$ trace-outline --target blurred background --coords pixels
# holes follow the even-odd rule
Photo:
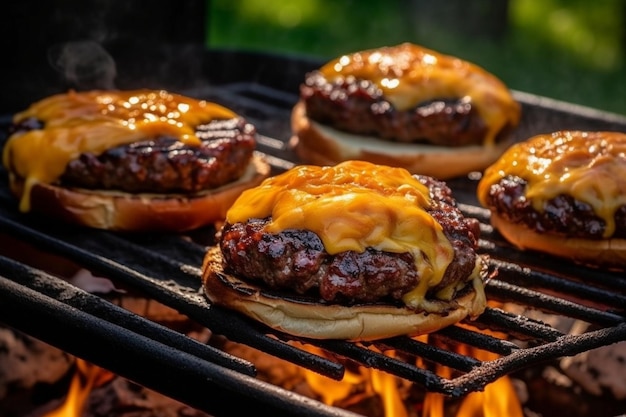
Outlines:
[[[513,89],[626,115],[626,0],[313,0],[130,0],[122,2],[107,0],[21,0],[6,2],[0,15],[0,50],[8,63],[0,68],[0,112],[11,112],[26,106],[34,100],[70,87],[93,88],[127,87],[132,84],[178,88],[202,76],[202,57],[205,48],[246,50],[305,56],[323,62],[347,53],[410,41],[473,62],[498,76]]]
[[[206,45],[212,48],[230,48],[304,55],[325,60],[345,53],[408,41],[471,61],[500,77],[510,88],[626,115],[626,0],[442,0],[391,0],[385,1],[363,0],[209,0],[207,10]]]

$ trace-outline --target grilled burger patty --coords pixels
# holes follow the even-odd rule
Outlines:
[[[515,223],[521,223],[532,229],[541,233],[545,232],[562,234],[571,237],[590,239],[602,239],[606,224],[600,217],[595,214],[591,206],[568,195],[561,195],[547,201],[543,213],[535,210],[530,200],[525,197],[526,180],[516,176],[508,176],[501,179],[498,183],[491,186],[488,197],[488,205],[500,215]],[[616,210],[615,217],[616,228],[613,238],[626,238],[626,206],[621,206]]]
[[[372,135],[386,140],[409,143],[429,143],[433,145],[454,146],[481,145],[487,132],[487,127],[470,101],[444,98],[422,103],[410,110],[400,111],[394,108],[390,102],[386,100],[380,88],[370,81],[357,79],[353,77],[343,77],[331,83],[318,71],[313,71],[307,75],[300,89],[300,95],[306,106],[307,116],[311,119],[335,128],[357,134]]]
[[[241,117],[228,120],[216,120],[196,127],[196,136],[202,140],[201,147],[189,146],[172,137],[163,136],[150,140],[142,141],[112,148],[99,155],[84,153],[68,164],[60,180],[64,185],[92,189],[113,189],[128,192],[176,193],[181,192],[186,193],[215,188],[233,181],[240,177],[245,170],[252,156],[255,146],[255,127]],[[35,129],[41,129],[44,125],[36,120],[28,119],[13,127],[12,131]]]
[[[243,223],[226,224],[221,232],[220,244],[227,272],[264,283],[273,289],[290,289],[302,295],[313,289],[318,289],[320,297],[325,301],[366,302],[398,300],[407,292],[416,287],[420,279],[417,273],[413,256],[408,253],[394,253],[381,251],[370,248],[361,253],[348,251],[332,255],[326,252],[320,238],[312,232],[304,230],[287,230],[277,233],[268,233],[263,228],[270,219],[253,219]],[[451,195],[451,190],[442,182],[429,177],[418,176],[421,182],[428,186],[433,202],[429,212],[442,226],[445,234],[452,244],[455,254],[453,261],[448,267],[440,284],[430,290],[434,292],[454,282],[464,282],[476,265],[475,249],[480,231],[477,219],[464,218]]]

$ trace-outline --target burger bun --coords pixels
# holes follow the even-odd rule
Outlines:
[[[580,264],[597,267],[613,268],[623,270],[626,263],[626,239],[586,239],[546,233],[540,233],[522,224],[514,223],[495,213],[491,213],[491,224],[505,239],[518,248],[524,250],[533,250],[568,259]]]

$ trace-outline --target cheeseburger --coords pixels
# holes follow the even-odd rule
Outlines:
[[[9,187],[19,199],[19,209],[23,212],[35,211],[66,221],[95,228],[128,231],[150,230],[183,231],[203,226],[224,218],[226,210],[244,189],[257,185],[269,175],[269,165],[254,155],[256,131],[254,126],[230,110],[220,105],[160,90],[133,90],[129,91],[102,91],[70,92],[45,98],[14,116],[12,128],[3,150],[2,161],[9,175]]]
[[[265,180],[262,184],[242,193],[228,212],[216,246],[209,249],[203,264],[203,281],[205,293],[212,303],[236,310],[271,327],[295,336],[323,339],[369,340],[402,335],[416,335],[433,331],[482,313],[486,303],[483,284],[486,269],[484,259],[475,251],[479,234],[478,221],[464,217],[458,209],[449,189],[442,181],[426,176],[412,176],[406,169],[372,164],[364,161],[346,161],[335,166],[302,165]]]
[[[514,145],[503,154],[499,160],[487,168],[478,185],[477,194],[480,203],[491,210],[491,223],[508,241],[520,248],[539,251],[562,257],[585,264],[623,269],[626,265],[626,134],[615,132],[559,131],[549,134],[541,134]]]
[[[495,160],[510,143],[510,133],[519,123],[520,107],[502,81],[480,67],[455,57],[446,55],[409,43],[362,51],[342,56],[307,74],[300,88],[300,98],[292,112],[292,144],[297,155],[305,162],[322,165],[331,165],[344,160],[359,159],[385,165],[403,167],[411,172],[445,179],[466,174],[471,171],[483,169]]]

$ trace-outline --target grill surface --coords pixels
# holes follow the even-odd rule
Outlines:
[[[448,181],[465,214],[480,219],[482,231],[480,250],[490,256],[490,268],[498,272],[485,287],[489,299],[502,305],[491,307],[474,322],[450,327],[431,335],[432,345],[405,337],[360,344],[334,340],[320,341],[298,339],[365,366],[381,369],[434,391],[457,397],[481,389],[500,377],[522,369],[626,339],[626,279],[623,273],[594,270],[544,255],[514,250],[489,224],[489,213],[475,203],[476,178],[469,177]],[[0,321],[132,380],[215,415],[230,414],[255,403],[278,415],[353,415],[291,393],[256,379],[254,365],[195,341],[119,308],[99,296],[89,294],[46,272],[0,256]],[[342,379],[345,368],[341,362],[314,355],[287,343],[292,338],[220,308],[209,305],[200,289],[200,268],[206,245],[211,244],[214,231],[210,227],[184,235],[162,234],[126,235],[54,224],[36,216],[18,213],[15,199],[8,193],[6,171],[0,171],[0,231],[51,253],[61,255],[99,275],[106,276],[172,308],[221,335],[335,379]],[[219,102],[247,117],[260,131],[258,151],[266,156],[277,174],[299,162],[285,144],[289,138],[289,112],[296,99],[297,86],[306,71],[320,64],[299,58],[212,51],[204,56],[208,64],[204,83],[182,93]],[[562,129],[626,130],[626,118],[518,92],[514,93],[523,106],[523,119],[516,138]],[[567,336],[547,323],[513,312],[512,305],[590,323],[589,332]],[[454,347],[460,344],[501,355],[499,359],[485,362],[456,352]],[[434,370],[440,364],[452,369],[451,378],[441,378]],[[5,115],[0,122],[5,129],[11,118]],[[382,353],[391,349],[401,354],[392,357]]]

